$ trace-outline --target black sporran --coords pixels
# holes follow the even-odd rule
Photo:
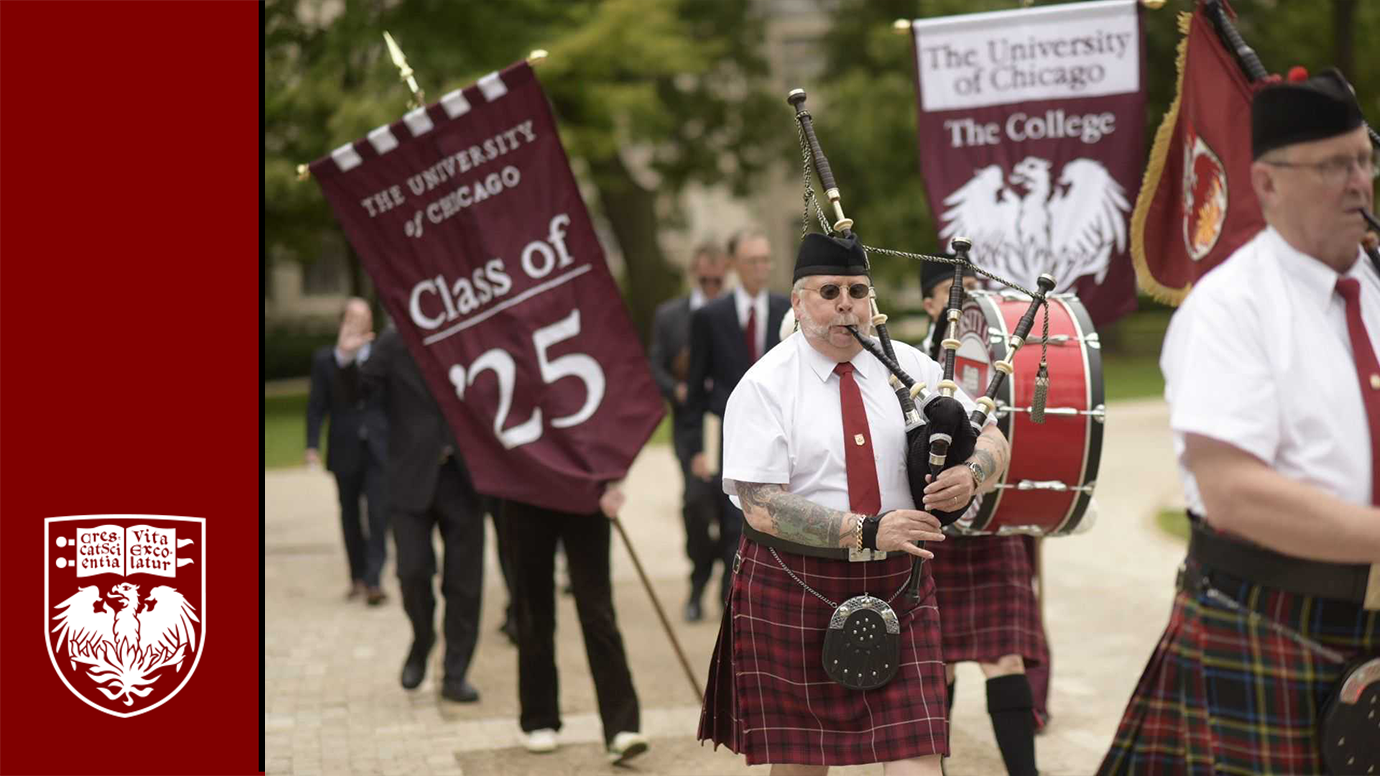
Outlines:
[[[826,673],[831,679],[850,689],[869,690],[883,686],[896,675],[899,665],[900,635],[899,618],[887,602],[867,594],[847,599],[833,612],[823,645],[823,662]]]
[[[1380,773],[1380,657],[1349,663],[1324,707],[1319,728],[1319,738],[1323,759],[1331,774],[1351,774]]]

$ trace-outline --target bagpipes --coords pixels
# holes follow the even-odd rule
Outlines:
[[[927,476],[938,477],[942,471],[965,463],[975,450],[977,439],[991,414],[996,410],[995,397],[1012,370],[1015,353],[1028,338],[1038,308],[1045,307],[1043,348],[1048,344],[1047,296],[1055,286],[1055,279],[1046,273],[1037,279],[1038,291],[1030,291],[973,265],[969,256],[972,241],[956,236],[951,243],[956,257],[943,257],[862,246],[865,253],[873,251],[905,258],[953,264],[955,273],[945,314],[937,324],[946,326],[942,347],[942,380],[929,392],[901,368],[886,326],[887,316],[879,312],[868,258],[870,321],[876,333],[875,343],[855,327],[848,328],[857,341],[889,370],[905,426],[907,478],[917,505],[921,503]],[[1032,302],[1013,332],[1005,359],[994,363],[995,373],[984,395],[975,400],[978,407],[969,414],[956,397],[958,387],[954,380],[955,362],[959,346],[958,327],[964,290],[962,280],[966,269],[1028,294]],[[808,230],[809,210],[813,203],[823,232],[854,236],[852,220],[844,216],[838,185],[813,129],[811,114],[803,107],[807,96],[801,88],[790,91],[787,101],[795,108],[804,165],[804,210],[801,236]],[[1049,378],[1046,358],[1042,356],[1030,419],[1042,423]],[[818,174],[836,219],[832,225],[827,221],[810,182],[811,166]],[[915,557],[907,590],[908,599],[918,601],[923,559]],[[972,498],[955,511],[928,510],[945,526],[957,521],[971,506]]]

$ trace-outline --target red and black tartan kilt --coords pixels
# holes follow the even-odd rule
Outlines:
[[[803,588],[783,571],[770,549],[745,538],[740,542],[741,567],[734,576],[729,603],[711,662],[698,736],[745,756],[747,764],[771,763],[845,765],[895,761],[948,752],[944,675],[933,583],[926,571],[918,604],[912,605],[903,592],[890,598],[908,582],[912,556],[899,552],[882,561],[858,562],[812,558],[778,551],[781,560],[810,587],[837,604],[856,595],[868,594],[890,601],[900,620],[901,666],[891,683],[870,691],[852,691],[828,679],[822,664],[823,640],[833,608]]]
[[[1344,668],[1271,628],[1264,620],[1239,614],[1202,594],[1178,591],[1168,625],[1131,698],[1098,774],[1133,774],[1137,776],[1288,773],[1313,774],[1325,772],[1316,736],[1323,706]],[[1258,613],[1352,659],[1380,654],[1380,613],[1347,602],[1283,592],[1213,574],[1214,587]]]
[[[942,542],[933,542],[926,546],[936,555],[931,564],[942,623],[942,641],[945,661],[951,663],[968,661],[995,662],[1004,655],[1019,654],[1028,666],[1048,664],[1048,648],[1032,583],[1033,572],[1024,539],[1020,536],[996,536],[962,537],[949,536]]]

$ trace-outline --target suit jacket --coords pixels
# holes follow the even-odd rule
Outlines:
[[[326,451],[326,466],[330,471],[346,476],[360,473],[368,462],[364,447],[379,464],[386,461],[388,427],[386,418],[379,408],[369,406],[360,398],[351,395],[344,384],[345,372],[358,369],[353,363],[342,369],[337,363],[332,345],[318,349],[313,355],[309,396],[307,408],[307,447],[319,449],[320,432],[323,419],[328,416],[330,420]]]
[[[674,436],[679,438],[688,430],[686,405],[678,402],[675,396],[675,385],[688,379],[690,323],[691,318],[690,297],[687,295],[663,302],[655,311],[653,332],[649,352],[653,376],[663,396],[672,406]]]
[[[468,475],[449,425],[429,391],[420,371],[395,328],[390,326],[373,342],[371,355],[357,371],[358,378],[350,386],[371,405],[381,408],[388,420],[388,457],[385,473],[391,506],[410,512],[420,512],[430,508],[444,450],[450,449],[467,480]]]
[[[694,453],[702,449],[701,428],[703,413],[707,411],[722,416],[729,396],[752,363],[744,332],[738,318],[734,293],[727,293],[696,310],[691,317],[691,351],[688,385],[687,411],[695,427]],[[790,305],[788,296],[772,293],[768,297],[768,308],[764,354],[778,343],[781,323]]]

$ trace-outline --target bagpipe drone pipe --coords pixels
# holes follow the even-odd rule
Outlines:
[[[854,327],[849,327],[856,340],[889,369],[905,428],[907,477],[916,505],[921,504],[927,476],[938,477],[944,470],[964,464],[974,451],[983,428],[996,408],[995,396],[1011,373],[1015,353],[1028,337],[1038,308],[1048,305],[1046,297],[1055,286],[1055,279],[1046,273],[1038,278],[1038,291],[1029,291],[973,265],[970,258],[971,240],[956,236],[952,242],[955,257],[932,256],[863,246],[864,251],[953,264],[954,276],[946,311],[937,324],[945,327],[941,353],[942,380],[932,390],[916,381],[901,368],[886,326],[887,316],[879,312],[869,257],[868,261],[870,321],[876,334],[875,341]],[[956,397],[958,386],[954,381],[955,359],[959,344],[957,332],[964,290],[962,278],[966,269],[1028,294],[1032,301],[1013,333],[1005,358],[992,364],[996,370],[984,395],[976,398],[977,408],[969,414]],[[811,114],[805,109],[806,93],[795,88],[786,99],[795,108],[804,165],[806,220],[812,203],[824,233],[854,236],[852,219],[845,217],[837,184],[814,131]],[[1042,422],[1045,396],[1049,381],[1046,362],[1042,357],[1031,414],[1033,421]],[[828,221],[810,183],[811,166],[817,172],[835,216],[832,224]],[[916,557],[906,593],[911,600],[918,600],[923,559]],[[972,499],[955,511],[928,510],[945,526],[957,521],[971,507]],[[1047,342],[1048,310],[1045,319]]]

